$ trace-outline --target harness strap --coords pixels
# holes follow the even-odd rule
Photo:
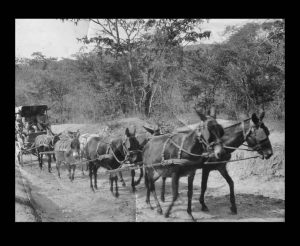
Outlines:
[[[98,149],[101,142],[98,142],[96,150],[96,156],[98,157],[99,156],[98,153]],[[109,149],[109,148],[108,147],[108,149]],[[108,153],[108,150],[107,151]]]
[[[241,122],[241,124],[243,132],[244,139],[246,139],[245,127],[244,120]]]
[[[181,159],[181,155],[183,147],[184,142],[186,138],[186,135],[184,135],[182,139],[182,140],[178,153],[178,159]]]
[[[111,146],[110,144],[109,147],[107,151],[107,155],[110,149],[112,153],[112,154],[116,160],[119,164],[122,164],[123,162],[119,160],[118,159],[115,154]]]
[[[111,145],[109,143],[107,150],[106,149],[106,154],[108,154],[111,147]]]
[[[164,154],[167,143],[171,140],[172,135],[170,136],[169,136],[167,140],[165,142],[163,146],[163,148],[161,156],[162,162],[166,161],[164,159]]]
[[[163,146],[163,148],[161,156],[162,162],[164,161],[164,154],[167,143],[170,142],[175,146],[178,148],[179,148],[179,150],[178,155],[180,153],[181,156],[182,151],[192,156],[199,157],[208,157],[209,154],[208,153],[200,154],[202,155],[192,153],[184,149],[183,148],[183,143],[184,141],[182,141],[181,146],[180,146],[171,139],[171,137],[174,135],[170,135],[172,136],[169,136],[167,140],[165,142]],[[184,140],[186,138],[182,139]]]

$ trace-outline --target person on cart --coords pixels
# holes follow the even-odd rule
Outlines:
[[[40,114],[36,116],[37,128],[40,131],[44,131],[48,129],[49,129],[50,124],[48,119],[46,115],[44,114]]]

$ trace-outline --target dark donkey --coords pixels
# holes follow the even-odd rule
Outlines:
[[[135,156],[134,162],[138,164],[140,167],[140,175],[137,181],[134,180],[135,176],[135,170],[131,170],[132,183],[131,181],[131,183],[133,192],[137,191],[136,190],[135,186],[137,186],[140,182],[143,176],[143,170],[142,163],[143,165],[142,158],[142,151],[144,147],[153,136],[156,136],[163,135],[161,132],[160,128],[152,129],[148,127],[143,126],[143,128],[149,133],[144,133],[136,135],[135,138],[137,141],[139,146],[139,150],[140,150]]]
[[[43,165],[43,154],[40,155],[40,152],[52,151],[54,150],[54,146],[57,141],[59,141],[61,133],[57,134],[53,134],[50,130],[47,129],[47,134],[39,135],[35,138],[35,140],[32,146],[31,145],[32,148],[36,147],[36,153],[38,157],[39,166],[42,171]],[[48,158],[48,170],[50,173],[52,169],[51,166],[51,155],[53,155],[54,162],[56,160],[54,154],[47,154]]]
[[[231,157],[231,153],[237,148],[241,146],[245,141],[247,144],[249,149],[255,151],[260,155],[262,159],[268,159],[272,156],[273,152],[272,147],[270,141],[268,137],[270,133],[268,129],[264,124],[262,120],[263,120],[265,114],[263,111],[258,118],[256,114],[252,114],[252,117],[241,122],[228,127],[224,128],[225,133],[222,138],[224,146],[228,155],[224,155],[227,157],[221,158],[221,161],[228,161]],[[237,210],[235,200],[234,187],[234,183],[228,172],[226,168],[226,163],[222,163],[218,164],[208,164],[203,166],[201,188],[201,192],[200,196],[199,201],[202,206],[202,211],[209,211],[204,201],[204,196],[207,186],[208,177],[211,170],[218,170],[228,183],[230,190],[231,214],[237,214]],[[207,161],[211,162],[218,161],[214,158],[211,158]]]
[[[74,180],[74,176],[76,167],[76,163],[80,160],[80,144],[79,139],[80,133],[81,132],[77,131],[76,135],[73,136],[73,138],[69,137],[64,138],[59,140],[55,145],[54,148],[56,160],[56,166],[59,178],[60,178],[60,167],[61,163],[67,165],[69,173],[69,178],[72,182]],[[71,175],[71,170],[73,171]]]
[[[191,203],[193,191],[193,182],[196,170],[197,169],[203,167],[203,162],[207,159],[207,155],[204,155],[204,152],[211,151],[210,155],[214,155],[218,159],[222,158],[222,157],[225,152],[222,145],[221,138],[224,133],[222,126],[218,124],[216,120],[212,117],[207,117],[201,113],[197,112],[203,124],[202,126],[194,130],[187,130],[183,132],[153,137],[145,146],[143,152],[143,164],[150,167],[145,167],[145,183],[147,190],[146,201],[152,209],[150,202],[150,191],[155,199],[157,210],[161,215],[162,210],[156,195],[155,188],[155,181],[160,177],[172,177],[172,187],[173,199],[166,212],[164,217],[168,217],[173,206],[178,196],[178,192],[179,178],[183,176],[188,176],[188,203],[187,212],[191,217],[194,220],[191,209]],[[161,163],[163,158],[166,159],[179,159],[179,158],[190,161],[194,164],[172,165],[165,166],[161,165],[155,167],[150,165],[157,163]]]
[[[102,167],[109,170],[117,169],[126,161],[134,162],[136,158],[137,152],[139,145],[135,138],[135,130],[132,134],[127,127],[125,133],[126,137],[125,141],[121,138],[115,138],[108,142],[104,141],[102,137],[94,137],[90,138],[86,145],[84,149],[85,155],[90,162],[89,163],[90,188],[95,192],[94,188],[97,189],[97,171],[99,167]],[[109,177],[111,187],[110,189],[113,195],[117,197],[119,196],[118,189],[118,183],[117,185],[118,178],[117,174],[110,174]],[[121,172],[119,172],[121,181],[125,187],[125,184]],[[115,182],[115,195],[113,192],[113,182]],[[94,175],[94,187],[93,185],[92,178]]]

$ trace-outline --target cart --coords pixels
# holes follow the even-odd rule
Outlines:
[[[47,111],[49,108],[45,105],[33,105],[31,106],[20,106],[15,108],[16,123],[15,136],[16,158],[19,164],[23,167],[23,155],[33,155],[37,157],[36,148],[33,146],[35,139],[38,135],[47,134],[47,128],[51,131],[51,127],[48,116]]]

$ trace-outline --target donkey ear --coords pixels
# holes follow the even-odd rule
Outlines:
[[[76,138],[79,138],[80,134],[80,130],[78,129],[76,133]]]
[[[154,130],[144,126],[142,127],[151,134],[155,133],[154,132]]]
[[[259,120],[259,119],[256,114],[257,113],[253,113],[251,117],[252,121],[255,125],[258,124]]]
[[[194,109],[198,116],[200,117],[201,121],[206,121],[207,119],[207,118],[202,112],[201,113],[199,109],[196,109],[194,106]]]
[[[197,114],[202,121],[206,121],[207,119],[207,117],[203,114],[197,110],[195,110]]]
[[[202,122],[203,120],[203,122],[207,120],[207,118],[204,114],[197,112],[197,113],[200,118]]]
[[[265,115],[265,112],[263,111],[260,112],[259,120],[262,121]]]
[[[125,133],[127,137],[130,137],[129,129],[127,128],[126,127]]]
[[[210,112],[209,115],[214,118],[216,119],[216,110],[214,106],[212,106],[209,111]]]

